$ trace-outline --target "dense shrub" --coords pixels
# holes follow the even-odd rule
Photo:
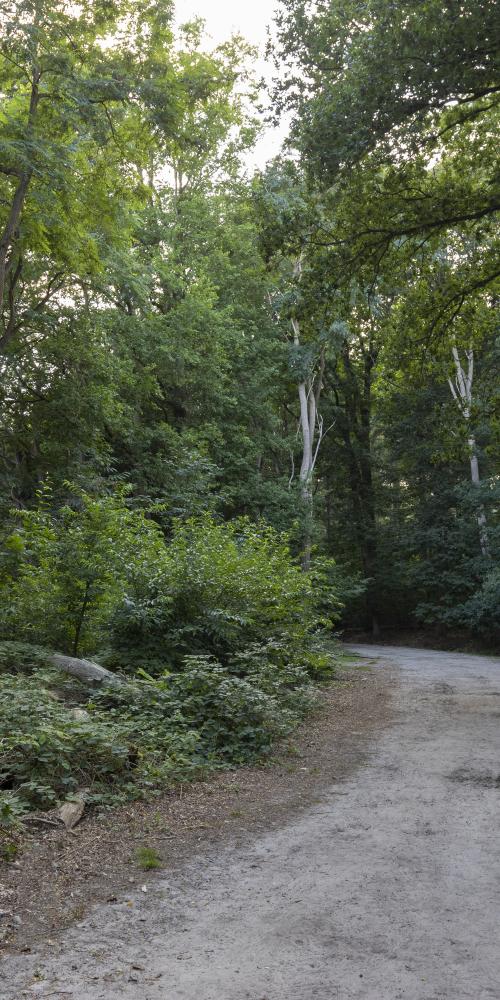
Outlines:
[[[186,655],[211,655],[226,664],[230,656],[252,644],[272,641],[286,642],[288,653],[306,660],[310,657],[310,640],[327,621],[326,612],[338,614],[338,603],[322,569],[304,574],[291,557],[286,538],[264,524],[256,525],[244,518],[222,525],[209,516],[176,523],[170,540],[166,543],[155,523],[142,511],[130,511],[124,494],[96,499],[76,491],[72,502],[53,512],[49,489],[42,490],[36,510],[17,513],[18,526],[6,538],[1,579],[0,638],[25,641],[75,654],[89,655],[108,644],[107,659],[133,671],[140,665],[161,672],[166,666],[179,668]]]
[[[239,675],[209,657],[187,657],[182,670],[156,678],[145,676],[131,679],[120,688],[104,688],[91,694],[73,678],[65,682],[57,672],[44,670],[36,674],[3,673],[0,677],[0,810],[12,819],[27,809],[52,806],[84,787],[90,801],[105,803],[148,793],[166,782],[190,778],[203,769],[237,764],[254,759],[269,749],[276,738],[288,732],[315,700],[306,671],[293,666],[283,670],[271,664],[265,650],[256,650],[245,657],[245,676]]]
[[[476,583],[476,590],[469,598],[450,607],[441,608],[420,606],[420,618],[425,621],[434,623],[439,622],[448,626],[466,629],[472,636],[476,636],[488,643],[496,646],[500,638],[500,570],[494,565],[484,574],[483,579]]]
[[[0,682],[0,788],[14,790],[29,805],[47,807],[83,786],[103,783],[108,785],[123,779],[128,769],[128,747],[125,733],[118,726],[94,719],[91,726],[87,721],[72,718],[70,710],[54,696],[47,683],[47,678],[42,679],[38,676],[18,677],[3,675]]]
[[[199,737],[170,712],[170,705],[165,704],[160,726],[150,727],[151,718],[138,696],[137,685],[124,688],[123,699],[137,699],[136,712],[111,712],[87,702],[88,695],[83,686],[79,692],[86,710],[75,711],[61,696],[61,680],[59,674],[46,672],[28,677],[3,674],[0,678],[0,795],[4,805],[14,800],[16,809],[53,806],[79,789],[87,788],[90,801],[113,801],[141,793],[155,782],[177,779],[191,773],[200,764],[196,759]]]
[[[13,822],[24,809],[51,806],[84,787],[91,801],[105,803],[152,792],[166,782],[193,777],[200,769],[226,767],[254,759],[269,750],[274,740],[288,732],[315,701],[311,677],[332,673],[332,654],[321,647],[327,607],[337,608],[332,591],[324,585],[325,568],[304,574],[291,557],[286,538],[266,526],[241,519],[224,525],[207,516],[177,523],[168,542],[143,512],[130,511],[124,495],[96,500],[81,493],[59,511],[52,511],[50,492],[42,492],[37,510],[20,514],[20,526],[8,536],[3,573],[1,627],[5,641],[0,643],[0,810]],[[27,643],[29,639],[66,652],[90,652],[128,675],[122,686],[93,691],[49,668],[46,649]]]
[[[29,674],[46,667],[50,666],[50,653],[46,649],[26,643],[5,641],[0,643],[0,674],[5,673],[20,673]]]
[[[52,647],[75,655],[93,652],[102,639],[115,608],[124,601],[129,590],[140,590],[146,579],[150,580],[161,562],[164,546],[159,530],[141,511],[132,511],[128,508],[125,493],[96,499],[81,491],[73,490],[73,502],[53,511],[51,490],[46,486],[39,494],[36,510],[15,512],[17,524],[6,538],[4,545],[3,571],[0,582],[0,634],[3,639],[19,639]]]
[[[286,538],[266,525],[256,525],[244,518],[222,525],[207,516],[177,523],[162,566],[162,578],[157,577],[147,593],[139,600],[130,600],[116,612],[112,625],[112,652],[107,662],[133,667],[146,664],[150,670],[167,664],[179,670],[186,655],[212,655],[226,666],[236,653],[243,651],[253,644],[274,641],[276,645],[268,650],[270,656],[280,649],[279,663],[291,658],[302,663],[313,663],[312,638],[329,622],[317,609],[328,597],[331,613],[338,610],[333,593],[328,593],[317,575],[303,573],[291,557]]]
[[[290,665],[284,669],[271,663],[266,647],[249,650],[228,668],[209,656],[187,656],[180,670],[154,678],[144,673],[121,688],[106,688],[95,694],[93,705],[105,709],[109,717],[125,722],[133,739],[142,744],[147,740],[149,753],[161,750],[165,736],[172,732],[196,735],[193,764],[200,765],[236,762],[253,758],[269,748],[275,739],[289,730],[315,704],[316,692],[305,669]]]

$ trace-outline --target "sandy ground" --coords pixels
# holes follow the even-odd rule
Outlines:
[[[392,665],[396,707],[392,723],[376,738],[360,729],[357,770],[345,770],[343,780],[325,785],[317,802],[244,843],[213,847],[169,874],[111,906],[97,906],[79,925],[63,933],[54,946],[5,960],[0,981],[1,1000],[56,996],[85,1000],[121,998],[125,1000],[365,1000],[500,1000],[500,661],[495,658],[400,648],[358,647],[358,651]]]

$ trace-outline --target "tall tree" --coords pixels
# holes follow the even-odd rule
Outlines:
[[[396,244],[409,265],[418,246],[457,227],[465,228],[483,249],[477,272],[466,274],[450,308],[457,308],[468,295],[494,281],[498,275],[498,230],[495,223],[500,204],[497,146],[500,91],[500,36],[496,0],[432,1],[424,6],[408,2],[395,4],[387,0],[330,0],[316,5],[303,0],[284,0],[279,7],[277,57],[286,67],[277,88],[278,105],[294,109],[292,136],[310,176],[317,182],[331,205],[318,238],[334,250],[337,280],[368,263],[377,276],[382,262]]]

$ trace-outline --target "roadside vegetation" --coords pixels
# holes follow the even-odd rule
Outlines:
[[[124,494],[96,500],[78,491],[72,505],[51,511],[52,494],[45,489],[35,509],[19,514],[20,527],[4,541],[10,562],[3,579],[0,655],[0,801],[4,826],[15,823],[30,809],[50,809],[84,789],[87,804],[107,805],[152,793],[173,782],[189,780],[211,770],[246,763],[268,752],[275,740],[289,732],[315,701],[315,684],[332,676],[334,655],[324,642],[334,622],[325,617],[323,607],[336,608],[336,598],[327,581],[328,566],[305,573],[292,557],[286,538],[267,525],[243,518],[222,524],[208,515],[174,523],[167,542],[157,524],[143,511],[130,511]],[[63,653],[94,658],[114,671],[122,683],[92,687],[55,669],[49,653],[54,648]]]

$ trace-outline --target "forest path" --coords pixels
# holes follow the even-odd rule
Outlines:
[[[500,818],[500,661],[493,658],[390,647],[357,646],[356,651],[393,667],[396,710],[392,725],[367,747],[367,761],[346,780],[325,790],[320,802],[286,825],[242,846],[218,851],[201,866],[199,860],[157,882],[132,910],[121,904],[97,907],[83,923],[64,934],[50,958],[26,955],[6,960],[11,983],[3,996],[13,1000],[57,995],[75,1000],[285,1000],[455,1000],[500,998],[500,951],[498,935],[500,856],[499,822]]]

